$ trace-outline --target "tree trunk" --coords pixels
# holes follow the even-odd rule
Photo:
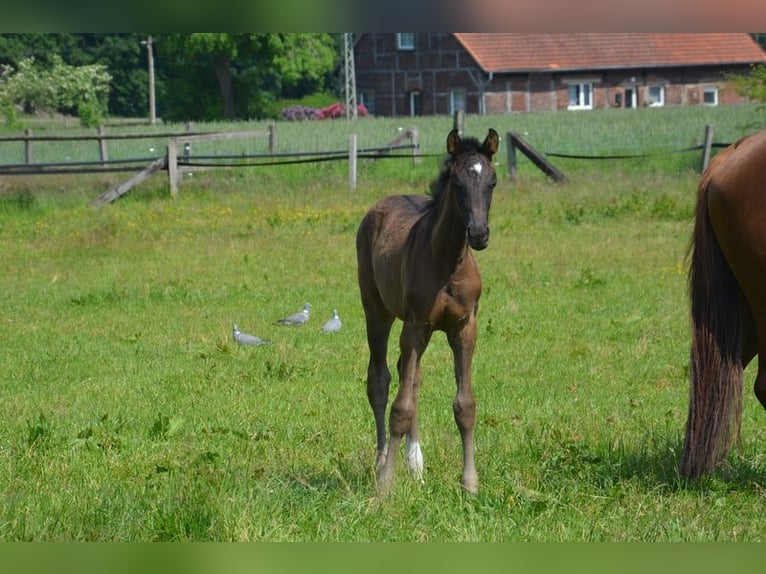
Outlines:
[[[223,56],[219,56],[214,63],[214,69],[218,82],[223,104],[223,114],[226,119],[235,119],[235,103],[232,76],[230,68],[231,63],[230,58]]]

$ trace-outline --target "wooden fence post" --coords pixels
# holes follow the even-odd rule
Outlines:
[[[413,164],[420,164],[422,160],[420,147],[419,144],[419,135],[417,127],[413,126],[410,130],[410,136],[412,145],[413,153]]]
[[[516,173],[517,169],[516,165],[516,147],[511,132],[507,132],[506,136],[507,148],[508,172],[511,181],[515,182],[516,178]]]
[[[34,163],[34,159],[33,155],[31,137],[32,139],[33,134],[32,130],[26,127],[25,132],[25,163],[30,164]]]
[[[454,129],[457,129],[459,134],[462,135],[464,130],[465,118],[465,114],[463,110],[458,110],[454,113],[453,124]]]
[[[700,172],[704,172],[707,168],[710,160],[713,136],[713,128],[711,124],[706,124],[705,129],[703,151],[701,166]]]
[[[98,136],[98,141],[100,160],[102,163],[102,167],[106,167],[104,162],[108,161],[108,155],[106,141],[103,137],[105,135],[104,126],[98,126],[97,131]]]
[[[351,191],[355,191],[357,186],[357,135],[352,133],[349,137],[349,186]]]
[[[274,154],[277,148],[277,141],[276,124],[273,123],[268,126],[269,152],[272,154]]]
[[[179,190],[178,184],[179,182],[177,164],[178,142],[177,138],[169,138],[167,146],[167,165],[169,184],[172,199],[177,197]]]
[[[518,134],[513,132],[509,132],[509,146],[514,145],[531,160],[534,164],[550,178],[557,182],[565,181],[565,175],[557,169],[540,153],[533,148]]]

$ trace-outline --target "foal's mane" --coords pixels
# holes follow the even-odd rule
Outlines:
[[[480,153],[483,145],[476,137],[467,137],[460,140],[460,148],[455,156],[449,155],[443,160],[441,170],[437,178],[430,183],[429,188],[429,194],[433,199],[437,199],[447,186],[450,176],[450,168],[454,165],[456,156],[471,153]]]

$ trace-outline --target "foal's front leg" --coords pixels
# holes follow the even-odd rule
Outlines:
[[[377,484],[379,493],[385,493],[392,484],[397,453],[403,435],[408,434],[408,449],[407,458],[409,467],[419,457],[422,468],[422,456],[417,439],[417,398],[420,382],[420,361],[431,336],[431,329],[426,326],[418,326],[405,322],[400,339],[400,357],[397,365],[400,379],[399,389],[391,407],[389,418],[389,438],[385,461],[379,472]]]
[[[474,459],[474,430],[476,414],[475,401],[472,390],[471,379],[471,368],[476,339],[476,319],[473,312],[465,321],[448,333],[448,341],[453,353],[455,374],[457,386],[457,393],[453,403],[453,409],[455,420],[461,435],[463,451],[463,470],[461,483],[465,490],[472,494],[477,494],[479,482]]]

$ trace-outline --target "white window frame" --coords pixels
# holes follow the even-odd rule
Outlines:
[[[709,106],[719,106],[719,90],[718,86],[704,86],[703,89],[703,104]],[[713,101],[711,102],[706,101],[708,94],[712,94]]]
[[[648,86],[647,91],[647,98],[650,107],[663,107],[665,104],[665,90],[664,85],[657,84]],[[653,90],[655,92],[653,95]]]
[[[396,33],[397,43],[397,49],[402,50],[415,50],[415,33]]]
[[[457,111],[461,111],[466,112],[466,89],[452,89],[449,93],[449,114],[452,115]]]
[[[567,91],[568,93],[568,110],[593,110],[593,86],[594,82],[590,81],[572,81],[568,83]],[[573,88],[575,91],[574,95],[577,102],[573,103]]]

